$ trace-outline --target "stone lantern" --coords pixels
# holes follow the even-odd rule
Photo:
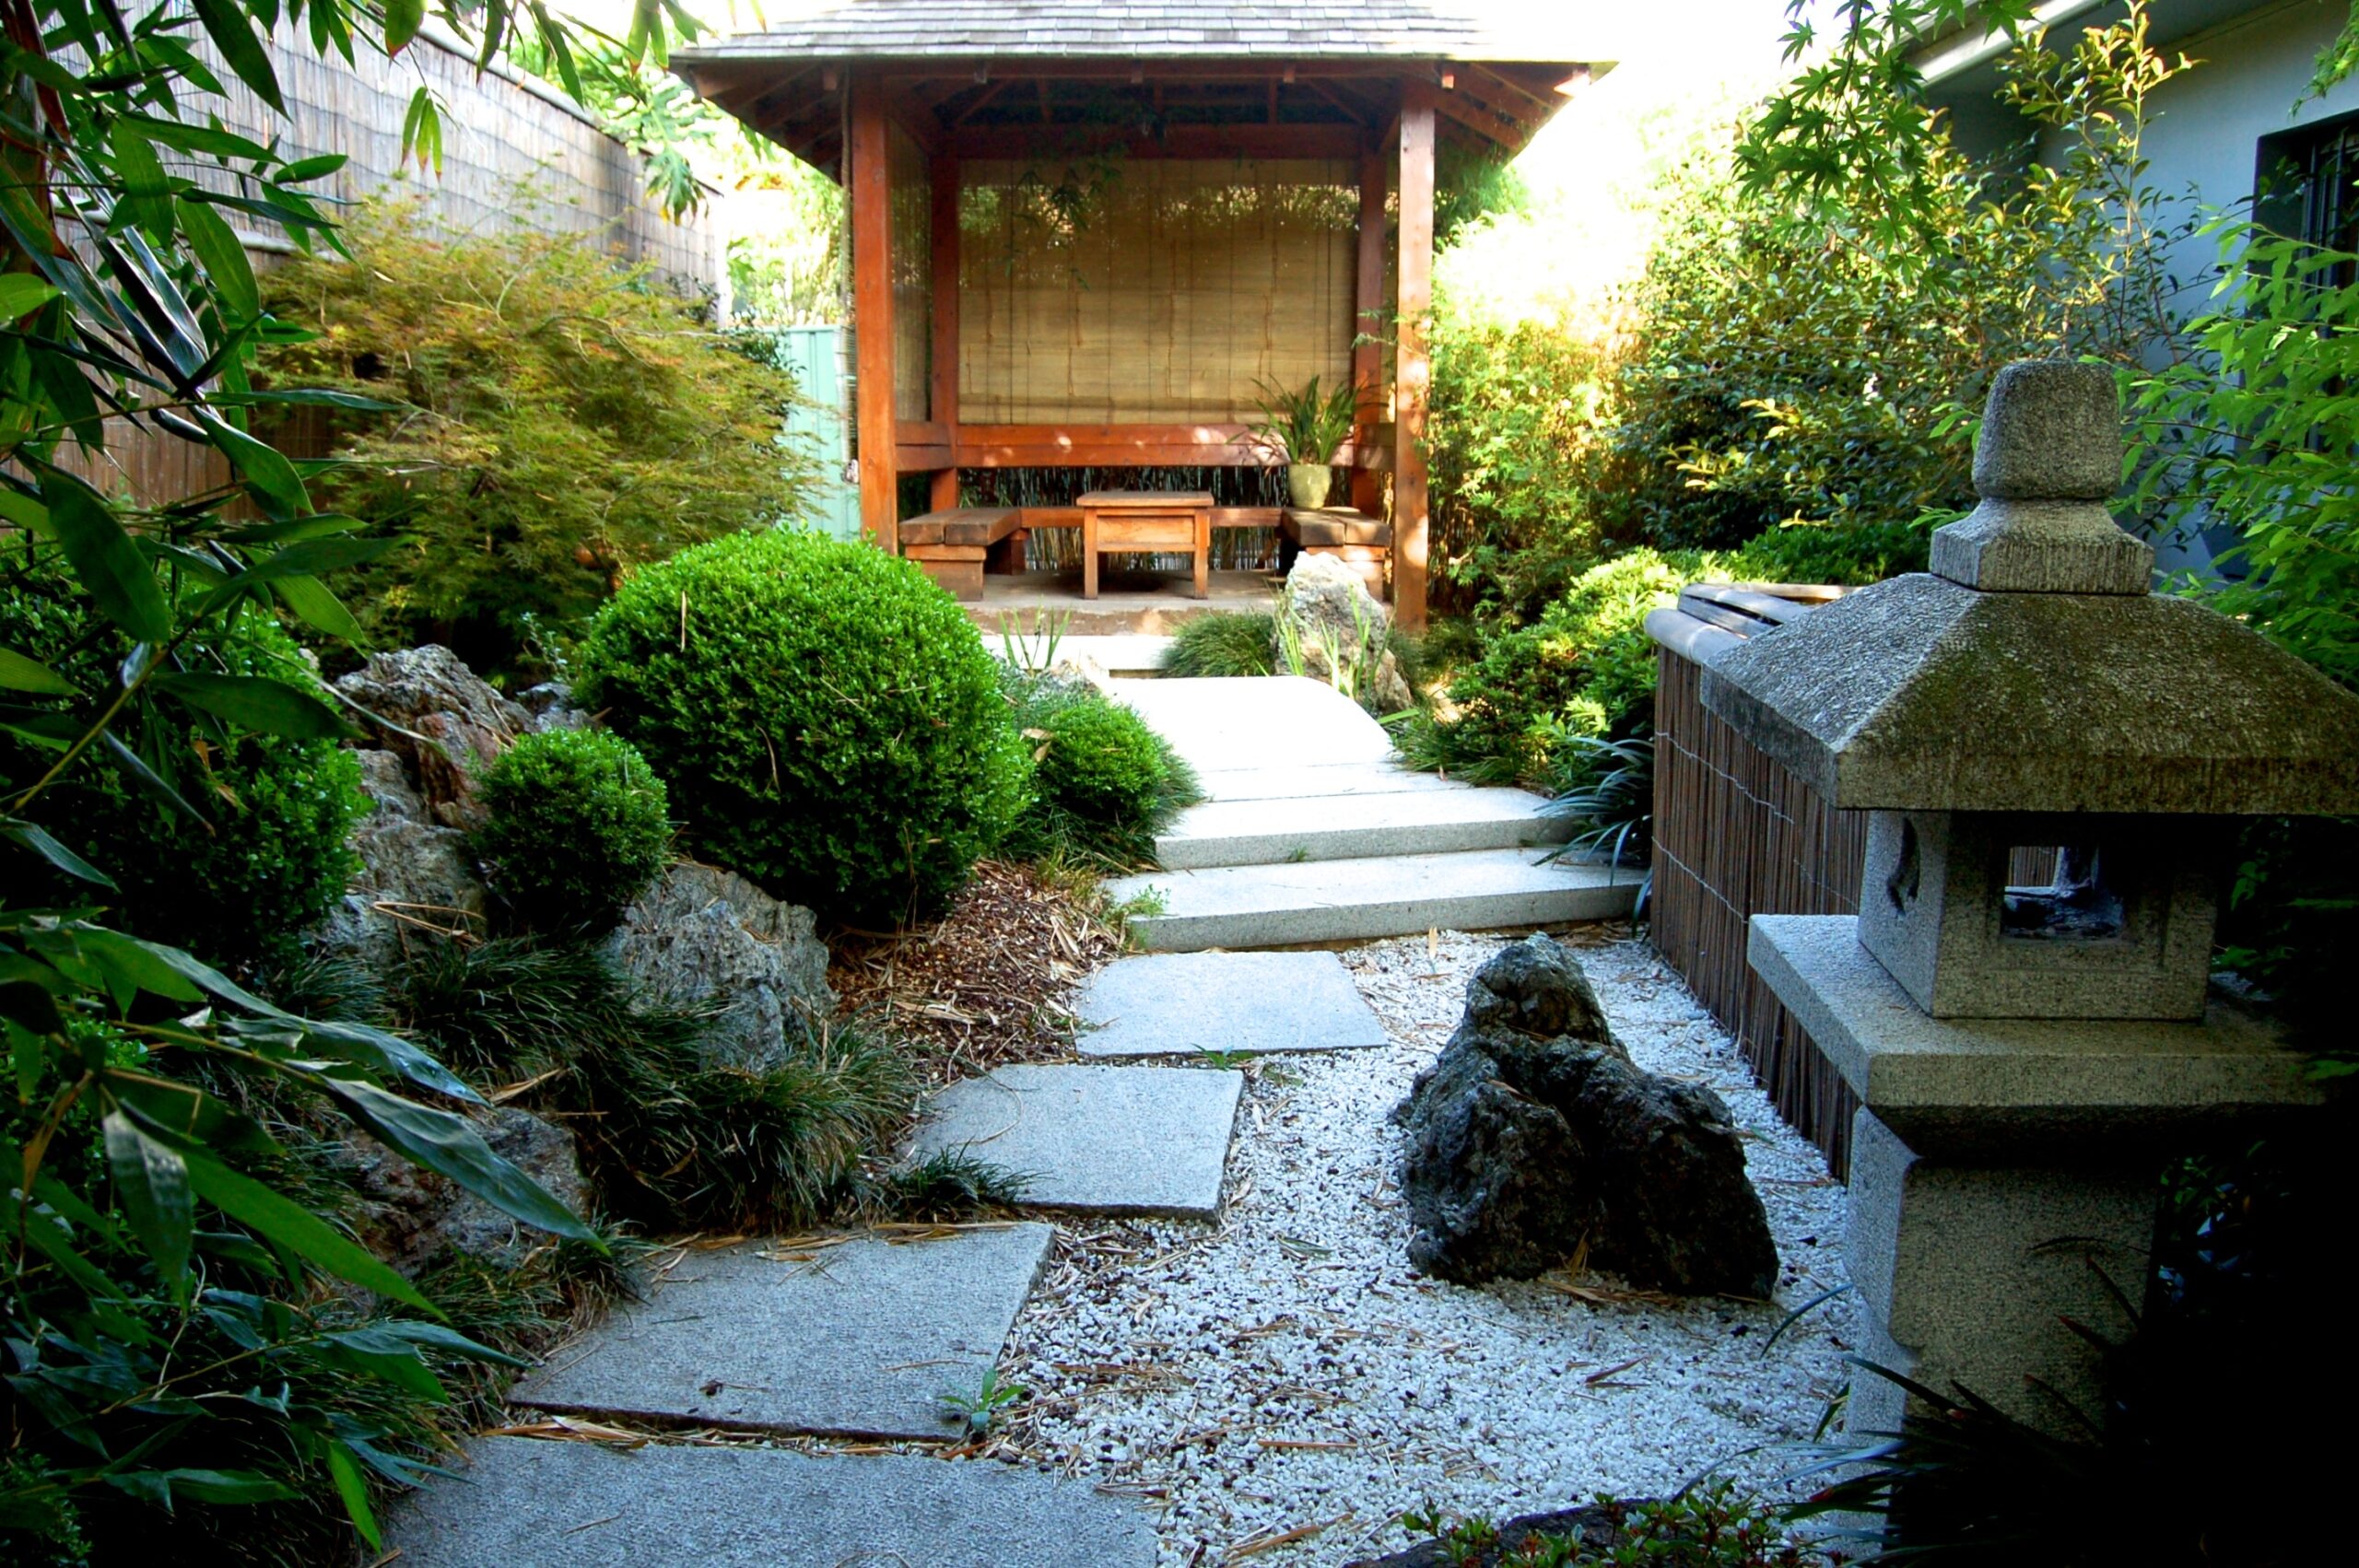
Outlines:
[[[2301,1061],[2265,1024],[2208,993],[2213,928],[2233,817],[2359,812],[2359,698],[2237,623],[2183,598],[2151,595],[2152,549],[2117,526],[2104,506],[2121,478],[2121,447],[2114,379],[2103,367],[2040,360],[2008,366],[1993,383],[1974,467],[1978,510],[1934,534],[1930,570],[1874,584],[1730,649],[1703,673],[1702,702],[1839,807],[1872,813],[1858,917],[1755,916],[1748,958],[1860,1097],[1853,1132],[1848,1265],[1873,1327],[1862,1354],[1938,1388],[1960,1384],[2021,1418],[2062,1432],[2069,1416],[2033,1379],[2095,1410],[2092,1357],[2060,1318],[2119,1332],[2107,1279],[2136,1298],[2149,1268],[2161,1164],[2207,1130],[2265,1122],[2318,1102]],[[1856,1378],[1848,1417],[1855,1433],[1895,1428],[1904,1399],[1889,1383]]]

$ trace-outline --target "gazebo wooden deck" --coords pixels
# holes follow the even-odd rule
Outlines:
[[[1027,530],[1080,525],[1078,506],[960,507],[962,470],[1259,466],[1273,460],[1244,439],[1262,388],[1349,382],[1356,389],[1347,509],[1215,506],[1212,527],[1277,527],[1298,547],[1332,552],[1391,579],[1399,619],[1421,626],[1426,601],[1427,327],[1437,181],[1518,149],[1602,63],[1585,61],[1562,39],[1561,6],[1477,7],[1443,0],[1300,0],[1208,6],[1168,0],[846,0],[810,7],[771,29],[675,51],[672,66],[701,95],[850,188],[862,524],[880,546],[913,556],[961,596],[980,597],[985,570],[1016,570]]]

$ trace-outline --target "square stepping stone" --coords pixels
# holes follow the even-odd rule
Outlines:
[[[404,1568],[511,1568],[559,1562],[570,1568],[640,1568],[686,1562],[708,1568],[777,1568],[780,1565],[923,1564],[928,1568],[1152,1568],[1157,1555],[1152,1521],[1140,1508],[1078,1483],[1002,1464],[896,1456],[811,1456],[781,1450],[654,1445],[631,1450],[591,1443],[487,1437],[468,1444],[465,1466],[392,1504],[385,1520],[387,1541]]]
[[[1053,1238],[1051,1225],[1027,1223],[898,1244],[870,1238],[791,1251],[771,1241],[688,1255],[642,1303],[628,1305],[520,1383],[508,1398],[511,1404],[560,1411],[628,1415],[663,1422],[879,1438],[946,1439],[956,1435],[954,1420],[938,1398],[945,1392],[971,1393],[994,1363],[1014,1316],[1028,1293]]]
[[[1123,1066],[1010,1066],[950,1086],[936,1095],[912,1142],[913,1158],[958,1148],[1027,1176],[1024,1202],[1028,1206],[1102,1213],[1211,1218],[1215,1214],[1243,1077],[1238,1071]]]
[[[1129,1057],[1207,1051],[1262,1053],[1380,1047],[1389,1042],[1381,1023],[1357,989],[1341,958],[1332,952],[1247,953],[1204,952],[1121,958],[1094,976],[1076,999],[1075,1011],[1091,1027],[1077,1041],[1085,1057]]]

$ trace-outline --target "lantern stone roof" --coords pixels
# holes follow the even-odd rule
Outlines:
[[[2238,622],[2187,599],[2150,594],[2152,548],[2118,527],[2100,503],[2120,481],[2119,416],[2111,370],[2100,365],[2030,360],[2008,367],[1994,380],[1974,463],[1978,510],[1935,533],[1930,571],[1886,579],[1758,636],[1710,662],[1699,687],[1703,704],[1843,809],[2227,815],[2346,814],[2359,810],[2359,696]]]

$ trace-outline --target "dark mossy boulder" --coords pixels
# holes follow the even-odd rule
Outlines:
[[[1648,1289],[1766,1297],[1776,1282],[1777,1257],[1760,1200],[1745,1176],[1743,1146],[1724,1102],[1708,1090],[1644,1073],[1614,1037],[1592,989],[1573,956],[1545,936],[1535,936],[1499,954],[1473,977],[1460,1028],[1395,1115],[1407,1132],[1400,1178],[1414,1226],[1410,1258],[1419,1270],[1462,1283],[1538,1275],[1585,1248],[1589,1261]]]

